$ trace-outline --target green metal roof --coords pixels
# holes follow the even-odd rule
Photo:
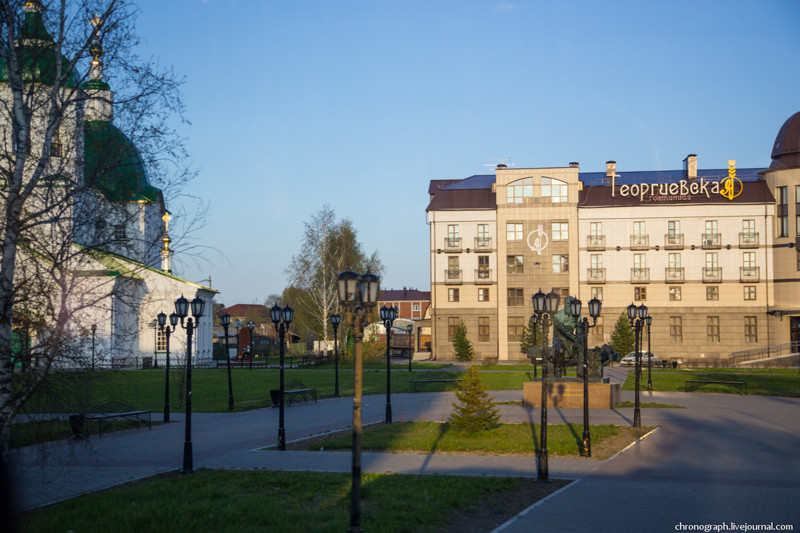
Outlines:
[[[99,189],[109,201],[146,201],[154,203],[158,201],[159,190],[149,184],[144,164],[136,147],[122,132],[111,123],[106,121],[87,121],[84,125],[85,179],[87,183]]]

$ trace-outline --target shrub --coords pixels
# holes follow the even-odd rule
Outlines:
[[[479,373],[476,368],[472,367],[465,373],[456,395],[458,402],[453,404],[454,410],[449,419],[450,427],[456,430],[469,433],[474,433],[491,429],[499,425],[500,417],[498,411],[492,403],[493,398],[489,396],[481,381]]]

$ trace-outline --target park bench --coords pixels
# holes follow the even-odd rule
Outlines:
[[[152,430],[151,411],[138,410],[134,409],[132,405],[124,400],[116,398],[107,398],[99,402],[83,415],[83,421],[97,421],[98,431],[99,436],[102,436],[104,425],[107,426],[117,421],[126,421],[136,425],[138,430],[143,422]],[[78,437],[80,434],[80,429],[83,424],[79,424],[77,428],[73,424],[73,431]]]
[[[411,392],[416,392],[423,389],[430,388],[431,384],[441,384],[458,383],[463,380],[458,378],[458,373],[447,371],[427,371],[420,374],[425,378],[410,380],[409,383]]]
[[[722,385],[736,391],[740,394],[747,394],[747,383],[737,379],[736,375],[726,373],[715,372],[711,373],[696,374],[694,379],[685,381],[685,392],[691,392],[702,386],[712,384]]]
[[[284,399],[286,406],[291,406],[293,402],[299,398],[302,398],[302,401],[309,401],[309,397],[313,399],[316,404],[317,400],[317,390],[313,388],[307,388],[300,380],[292,378],[287,380],[284,385]],[[270,390],[271,399],[273,403],[273,407],[279,406],[280,402],[280,389]]]

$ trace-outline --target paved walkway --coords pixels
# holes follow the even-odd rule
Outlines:
[[[642,393],[642,400],[681,405],[688,409],[642,409],[642,424],[661,426],[654,433],[608,461],[550,458],[550,477],[579,480],[497,529],[503,533],[537,531],[675,531],[682,525],[791,524],[800,531],[800,399],[716,394]],[[175,422],[148,430],[135,430],[15,451],[18,507],[28,509],[181,467],[185,425]],[[239,413],[193,414],[194,467],[350,472],[350,453],[337,452],[282,452],[261,450],[277,442],[278,409],[264,409]],[[363,471],[432,474],[537,476],[534,458],[480,456],[363,453]],[[351,398],[321,400],[318,404],[296,404],[286,410],[286,428],[288,441],[349,426],[353,417]],[[394,420],[447,420],[454,397],[453,393],[393,394],[392,399]],[[591,422],[630,425],[633,409],[591,410]],[[385,396],[365,396],[363,418],[365,424],[383,421]],[[500,406],[504,421],[539,421],[539,410],[513,406]],[[582,422],[581,409],[549,409],[549,423]],[[521,391],[494,391],[495,400],[521,400]],[[627,370],[611,369],[620,380]],[[633,392],[624,391],[623,400],[633,400]]]

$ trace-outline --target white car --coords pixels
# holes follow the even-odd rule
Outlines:
[[[631,352],[621,359],[620,364],[622,366],[635,366],[635,352]],[[660,358],[650,352],[650,360],[653,366],[662,364]],[[641,361],[644,368],[648,363],[648,352],[641,352]]]

